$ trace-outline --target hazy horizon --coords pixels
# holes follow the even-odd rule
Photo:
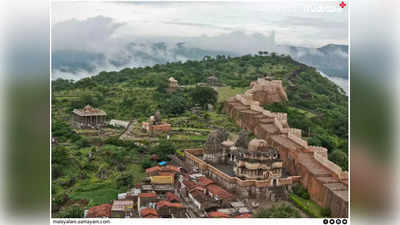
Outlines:
[[[60,77],[75,80],[94,75],[102,71],[113,71],[128,67],[146,66],[175,61],[198,60],[201,56],[222,54],[236,56],[266,51],[289,54],[297,60],[306,54],[322,54],[314,49],[330,44],[348,45],[348,14],[347,9],[341,9],[335,1],[329,2],[291,1],[291,4],[285,4],[280,1],[271,1],[267,2],[52,2],[52,50],[53,64],[52,75],[53,79]],[[348,53],[337,50],[334,55],[346,63]],[[294,54],[287,46],[306,47],[298,49]],[[180,44],[186,48],[184,54],[179,48]]]

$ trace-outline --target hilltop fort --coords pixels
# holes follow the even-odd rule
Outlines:
[[[329,208],[333,217],[348,217],[348,173],[342,170],[339,166],[328,160],[327,155],[328,150],[324,147],[308,145],[307,141],[303,140],[301,130],[289,127],[286,113],[277,113],[266,110],[259,105],[289,100],[280,80],[269,81],[261,78],[251,84],[251,88],[242,95],[237,95],[225,101],[224,110],[235,122],[240,127],[253,132],[257,138],[249,143],[249,145],[238,154],[237,145],[225,140],[214,141],[214,145],[206,144],[204,149],[185,149],[185,162],[198,169],[204,174],[211,177],[227,189],[243,197],[266,198],[280,198],[284,196],[286,188],[297,182],[301,183],[307,188],[311,199],[321,206]],[[230,174],[227,170],[217,167],[223,160],[232,161],[235,172]],[[220,139],[224,135],[210,134],[209,139]],[[284,168],[288,176],[282,176],[281,171]]]

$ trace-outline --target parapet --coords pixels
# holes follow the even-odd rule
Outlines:
[[[318,152],[314,152],[314,159],[316,159],[319,163],[332,172],[340,179],[342,179],[345,175],[342,170],[340,166],[337,165],[331,161],[324,157],[320,154]]]
[[[327,158],[328,156],[328,151],[325,147],[317,146],[309,146],[309,149],[313,152],[318,154],[324,158]]]
[[[308,146],[308,145],[307,141],[306,141],[295,135],[291,133],[288,133],[288,138],[291,140],[304,148],[307,148]]]

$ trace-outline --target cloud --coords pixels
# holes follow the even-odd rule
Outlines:
[[[73,19],[58,23],[53,26],[52,33],[52,46],[54,50],[63,49],[72,49],[87,50],[89,49],[94,50],[102,44],[111,40],[113,36],[117,29],[124,25],[124,23],[119,23],[115,22],[112,18],[101,16],[96,16],[98,17],[89,18],[85,20],[81,20]]]

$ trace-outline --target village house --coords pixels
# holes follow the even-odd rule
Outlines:
[[[148,193],[143,193],[139,194],[138,201],[137,206],[138,204],[138,210],[139,212],[141,208],[152,208],[153,205],[153,208],[155,204],[158,200],[158,197],[156,193],[154,192],[150,192]]]
[[[198,181],[190,180],[188,178],[184,178],[180,183],[179,188],[179,192],[181,195],[186,197],[190,199],[194,206],[200,210],[208,211],[208,210],[220,207],[220,202],[222,201],[219,201],[209,195],[206,188],[201,185]],[[203,179],[202,182],[207,183],[206,179]]]
[[[105,126],[106,118],[107,114],[102,110],[93,107],[89,105],[87,105],[82,109],[74,109],[73,112],[73,126],[77,128],[100,128]]]
[[[144,208],[139,211],[139,216],[143,218],[159,218],[159,216],[157,212],[154,208]]]
[[[164,175],[167,173],[174,174],[174,175],[179,173],[181,172],[180,168],[177,167],[173,165],[159,166],[158,165],[150,168],[148,168],[146,170],[146,175],[149,176],[153,176],[165,174]]]
[[[194,205],[200,210],[206,210],[210,207],[207,206],[211,203],[211,199],[210,197],[206,195],[206,189],[203,188],[198,186],[188,191],[188,195]],[[215,206],[217,206],[216,204]]]
[[[151,184],[166,184],[173,185],[174,183],[174,178],[173,174],[169,174],[171,175],[163,176],[151,176],[150,179]]]
[[[214,211],[213,212],[209,212],[208,215],[209,218],[229,218],[229,215],[226,214],[222,212]]]
[[[174,185],[170,184],[143,184],[142,187],[142,191],[147,192],[154,192],[158,194],[164,194],[168,192],[174,191]]]
[[[127,128],[129,124],[129,121],[125,121],[112,119],[111,121],[110,119],[109,125],[115,127]]]
[[[111,216],[111,211],[112,205],[110,204],[104,204],[100,205],[89,208],[87,216],[89,218],[110,218]]]
[[[162,201],[157,202],[156,207],[158,214],[159,212],[160,217],[167,218],[185,218],[185,208],[183,204],[181,203],[176,203],[178,202],[173,203],[169,201],[165,200],[160,200]]]
[[[234,217],[235,218],[253,218],[253,215],[249,213],[243,213],[245,214],[241,214]]]
[[[209,196],[215,200],[220,202],[221,206],[229,203],[234,199],[234,195],[230,193],[218,185],[214,183],[214,181],[204,176],[199,178],[198,179],[198,184],[207,189],[207,192]]]
[[[130,200],[134,200],[132,201],[136,202],[138,201],[138,197],[141,193],[141,189],[139,188],[133,188],[127,192],[125,198],[125,199]]]
[[[142,122],[142,130],[152,135],[152,134],[156,134],[160,133],[169,132],[171,129],[171,125],[168,123],[162,123],[161,120],[161,116],[159,111],[158,111],[153,115],[155,116],[150,116],[149,121],[145,122]]]
[[[134,204],[133,200],[114,200],[112,205],[111,212],[111,217],[114,218],[121,218],[132,217],[134,216],[134,212],[133,209]]]
[[[167,192],[165,196],[168,201],[173,203],[178,202],[180,201],[178,197],[178,196],[171,192]]]

